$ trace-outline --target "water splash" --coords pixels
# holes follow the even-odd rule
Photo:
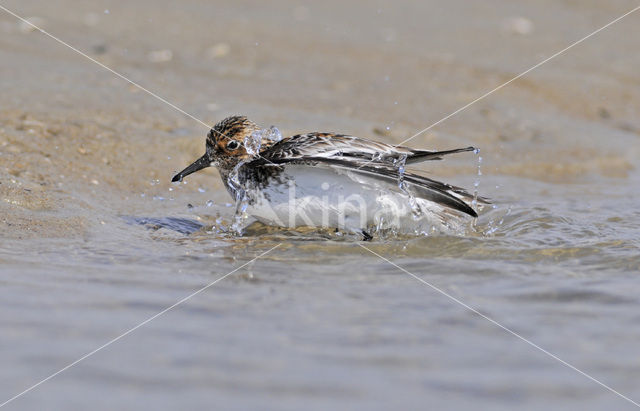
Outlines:
[[[278,128],[272,126],[266,129],[262,129],[254,132],[245,138],[243,143],[246,151],[251,156],[250,159],[241,161],[237,164],[229,175],[227,182],[229,186],[235,194],[235,203],[236,209],[233,222],[231,226],[231,230],[239,235],[243,233],[245,223],[249,216],[247,210],[250,199],[247,194],[247,190],[239,176],[240,170],[245,164],[254,158],[258,157],[263,145],[269,146],[282,140],[282,135]]]
[[[239,235],[242,234],[244,223],[249,216],[246,212],[249,201],[245,188],[240,179],[239,175],[241,167],[245,165],[247,161],[240,161],[234,168],[230,174],[227,181],[229,186],[235,194],[235,202],[236,208],[233,222],[230,229]]]
[[[279,129],[274,126],[271,126],[270,128],[266,130],[265,135],[266,139],[274,143],[281,141],[283,137]]]
[[[482,173],[481,167],[483,158],[479,154],[481,149],[475,148],[473,152],[477,155],[478,159],[477,166],[477,177],[474,182],[474,188],[473,199],[471,203],[472,208],[478,213],[478,194],[479,190],[480,180]]]
[[[254,157],[258,155],[261,149],[263,138],[264,130],[260,130],[252,133],[244,138],[243,144],[247,152],[250,156]]]
[[[501,227],[504,223],[506,218],[510,216],[512,212],[512,205],[509,205],[505,213],[501,215],[499,220],[496,223],[495,219],[490,220],[486,228],[482,234],[486,236],[491,236],[497,232]],[[497,210],[497,206],[494,205],[493,208]]]
[[[243,190],[242,194],[242,198],[236,200],[236,208],[233,220],[231,227],[231,231],[235,233],[239,236],[243,234],[245,223],[249,217],[246,211],[249,203],[248,198]]]
[[[274,126],[269,127],[271,128],[266,129],[262,129],[254,132],[250,135],[245,137],[243,144],[248,154],[253,157],[258,156],[260,152],[263,145],[271,145],[283,139],[282,135],[280,131]]]
[[[398,173],[398,186],[401,190],[407,194],[405,181],[404,180],[406,162],[407,158],[407,154],[405,154],[394,160],[394,165],[397,169]]]
[[[405,181],[405,169],[407,157],[407,154],[404,154],[398,158],[394,160],[393,164],[397,169],[398,173],[398,177],[397,181],[398,187],[408,198],[408,202],[410,207],[411,207],[412,213],[414,219],[418,219],[422,216],[423,212],[417,200],[413,194],[408,189],[407,185]]]

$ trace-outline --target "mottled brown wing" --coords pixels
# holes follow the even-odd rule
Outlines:
[[[395,147],[388,144],[352,136],[339,134],[315,132],[297,135],[284,139],[259,153],[264,159],[274,162],[290,160],[302,160],[309,157],[339,159],[359,163],[373,162],[378,163],[394,163],[406,157],[406,164],[413,164],[421,161],[441,159],[443,155],[475,150],[471,147],[444,151],[416,150],[401,146]]]

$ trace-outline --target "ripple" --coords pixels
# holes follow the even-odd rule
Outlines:
[[[195,220],[190,219],[171,217],[146,217],[124,216],[122,217],[128,224],[135,225],[141,225],[151,230],[156,231],[163,228],[183,234],[189,235],[201,229],[205,225]]]

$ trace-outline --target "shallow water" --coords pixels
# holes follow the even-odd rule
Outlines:
[[[0,403],[270,249],[277,248],[7,405],[6,409],[173,409],[177,408],[268,409],[386,408],[435,409],[627,409],[633,405],[435,290],[443,291],[630,398],[639,401],[640,273],[639,123],[640,89],[637,77],[638,15],[632,17],[419,137],[409,146],[442,149],[477,144],[484,157],[478,191],[493,201],[465,236],[397,237],[362,243],[350,236],[252,226],[244,237],[228,233],[235,210],[215,171],[204,171],[179,184],[169,184],[171,175],[202,154],[206,129],[40,34],[23,30],[10,16],[0,14],[0,85],[3,91],[0,101],[0,328]],[[185,2],[160,9],[145,1],[94,6],[64,0],[63,5],[6,3],[17,12],[42,19],[46,28],[211,124],[229,114],[246,114],[264,126],[274,124],[286,135],[310,130],[338,131],[397,143],[633,7],[629,1],[584,5],[571,2],[520,3],[492,1],[486,10],[460,2],[424,4],[322,4]],[[473,189],[478,161],[471,153],[428,165],[432,177]],[[512,16],[524,16],[535,24],[531,34],[513,34]],[[365,246],[423,280],[427,285],[361,247]],[[151,53],[172,49],[171,61],[157,62],[168,53]]]

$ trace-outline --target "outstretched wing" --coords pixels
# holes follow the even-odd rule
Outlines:
[[[436,152],[398,147],[350,136],[322,133],[311,133],[292,137],[281,141],[261,152],[260,157],[248,163],[255,166],[266,165],[302,164],[313,166],[324,164],[349,170],[351,172],[364,175],[382,180],[391,185],[397,186],[401,177],[399,168],[394,165],[394,160],[398,160],[406,156],[405,164],[434,159],[440,159],[442,155],[473,150],[473,147],[461,149]],[[417,174],[405,172],[401,176],[405,186],[413,195],[462,212],[477,218],[477,213],[464,200],[470,200],[473,196],[461,188],[442,183]]]
[[[412,164],[428,160],[440,160],[445,155],[476,150],[474,147],[469,147],[451,150],[441,151],[418,150],[400,146],[396,147],[388,144],[352,136],[339,134],[315,132],[297,135],[284,139],[261,152],[261,156],[274,162],[281,160],[303,159],[311,156],[325,158],[341,159],[345,161],[360,162],[393,163],[406,157],[406,164]]]

